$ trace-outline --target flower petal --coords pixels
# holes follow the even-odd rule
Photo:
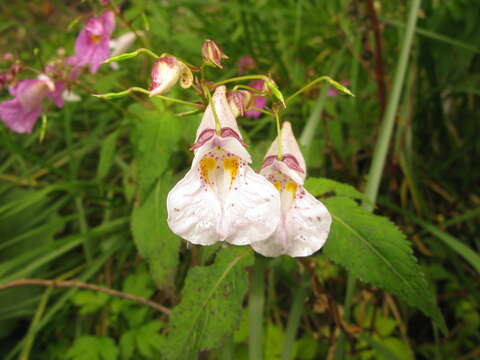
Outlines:
[[[196,167],[192,167],[182,180],[179,181],[169,193],[167,198],[168,224],[174,233],[194,244],[205,245],[210,245],[220,240],[217,233],[217,224],[221,216],[221,208],[216,196],[208,187],[203,186],[201,179]]]
[[[308,256],[319,250],[325,242],[329,233],[332,220],[331,216],[326,207],[312,195],[302,188],[298,189],[304,193],[296,199],[294,207],[287,213],[285,221],[285,229],[287,234],[287,238],[290,242],[286,250],[286,254],[295,257]]]
[[[265,256],[274,257],[285,254],[295,257],[302,257],[311,255],[320,249],[325,242],[328,236],[332,220],[330,214],[324,205],[309,193],[305,191],[302,186],[299,190],[302,194],[296,198],[295,206],[290,209],[273,235],[266,240],[252,244],[252,248],[257,252]]]
[[[20,101],[16,98],[14,99],[5,101],[0,103],[0,117],[5,123],[8,128],[15,132],[20,133],[31,133],[34,125],[40,115],[41,111],[41,106],[36,106],[30,111],[25,111]]]
[[[290,122],[284,122],[282,126],[282,149],[283,155],[291,155],[295,159],[298,166],[303,172],[299,171],[300,176],[304,179],[306,175],[306,164],[303,156],[301,152],[292,130]],[[278,154],[278,137],[272,143],[270,147],[265,156],[265,158]],[[290,162],[286,161],[287,165]],[[292,169],[295,170],[295,167]]]
[[[216,127],[215,120],[212,109],[212,103],[215,107],[215,110],[221,125],[221,128],[232,128],[239,136],[241,140],[242,138],[236,120],[232,112],[227,100],[226,93],[226,87],[222,85],[222,86],[217,87],[212,97],[212,102],[206,109],[201,122],[197,131],[196,138],[196,142],[205,129],[215,129]]]
[[[227,195],[223,206],[224,212],[221,224],[218,232],[225,237],[225,241],[235,245],[245,245],[264,240],[270,236],[275,230],[279,224],[281,208],[279,194],[275,187],[262,176],[254,172],[249,166],[245,166],[245,171],[243,176],[237,178],[230,191]]]

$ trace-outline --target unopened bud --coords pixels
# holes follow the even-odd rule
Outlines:
[[[182,87],[189,87],[193,81],[193,76],[190,69],[183,63],[173,56],[164,56],[157,59],[154,64],[151,72],[152,84],[150,91],[150,96],[160,95],[168,92],[181,78],[181,83]]]
[[[232,112],[235,118],[239,116],[239,115],[243,116],[251,107],[253,102],[253,96],[250,91],[244,90],[240,90],[236,91],[232,91],[227,94],[227,99]]]
[[[202,56],[203,60],[206,64],[214,67],[223,68],[221,62],[222,58],[224,59],[228,59],[228,56],[224,53],[216,42],[212,40],[206,40],[202,46]]]

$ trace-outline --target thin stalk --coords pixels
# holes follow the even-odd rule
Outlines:
[[[306,125],[300,137],[299,141],[301,146],[307,147],[310,145],[314,137],[316,129],[320,120],[321,115],[326,101],[328,91],[328,87],[323,87],[319,95],[312,111],[308,119],[307,120]],[[342,49],[336,59],[334,63],[328,72],[331,77],[335,77],[340,67],[342,60],[342,56],[345,49]],[[287,102],[293,98],[298,92],[287,98]],[[315,80],[311,83],[307,85],[307,87],[311,84],[320,81],[321,78]],[[304,90],[301,88],[300,92]]]
[[[395,74],[392,92],[390,96],[380,130],[379,136],[373,157],[365,190],[366,199],[370,200],[362,205],[367,210],[372,211],[377,196],[390,141],[395,120],[395,118],[403,86],[411,48],[417,20],[417,15],[421,0],[413,0],[409,12],[408,20],[401,51]]]
[[[403,41],[400,55],[395,74],[392,92],[389,98],[386,110],[383,119],[377,144],[374,152],[366,186],[364,191],[366,199],[362,205],[367,211],[372,211],[376,200],[391,137],[402,88],[404,83],[407,66],[416,26],[418,10],[422,0],[413,0],[410,7],[408,16],[407,25]],[[350,311],[351,301],[355,286],[355,277],[350,273],[347,285],[346,293],[352,295],[346,296],[345,305],[345,312]],[[337,348],[337,352],[344,353],[346,339],[344,335],[339,341]]]
[[[213,87],[218,87],[219,85],[223,85],[228,83],[242,81],[247,80],[251,80],[260,79],[270,83],[270,78],[264,75],[245,75],[247,76],[242,76],[230,78],[231,79],[222,80],[213,84]]]
[[[150,91],[140,87],[131,87],[127,89],[119,92],[115,92],[102,94],[93,94],[93,96],[99,98],[109,100],[115,99],[119,98],[124,97],[132,93],[141,93],[150,96]],[[154,95],[153,97],[159,98],[163,100],[182,104],[196,107],[201,109],[201,105],[193,102],[182,100],[161,95]]]
[[[221,124],[216,110],[215,105],[212,100],[212,98],[210,92],[206,86],[205,86],[203,90],[206,95],[208,102],[211,106],[215,122],[215,130],[218,135],[220,135],[221,131]]]
[[[312,81],[308,84],[288,97],[285,102],[287,103],[292,100],[297,96],[317,84],[323,81],[327,82],[343,92],[351,96],[353,96],[353,95],[348,89],[334,80],[329,76],[322,76]]]
[[[268,259],[256,254],[254,268],[253,269],[251,289],[249,299],[249,360],[263,360],[263,321],[265,297],[265,286],[264,277]]]
[[[282,136],[281,125],[279,115],[277,111],[274,112],[276,122],[277,134],[277,143],[278,147],[277,152],[277,159],[281,161],[283,159]]]
[[[292,359],[293,351],[294,344],[300,323],[300,319],[303,313],[304,309],[305,298],[307,294],[308,286],[309,284],[307,275],[305,276],[302,282],[297,289],[294,298],[287,322],[287,327],[285,336],[284,341],[284,345],[281,360],[287,360]]]
[[[26,336],[22,351],[19,357],[20,360],[28,360],[29,356],[36,334],[34,330],[37,326],[43,315],[45,311],[47,303],[53,289],[52,287],[48,287],[42,295],[41,299],[33,318]]]

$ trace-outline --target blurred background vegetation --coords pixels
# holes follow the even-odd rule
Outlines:
[[[320,253],[300,262],[283,256],[270,262],[266,280],[265,359],[280,359],[289,315],[303,268],[314,268],[315,284],[308,288],[293,353],[294,359],[333,359],[341,327],[349,333],[346,359],[474,359],[480,357],[480,338],[478,253],[480,246],[480,177],[479,104],[480,3],[476,0],[423,0],[379,196],[377,212],[390,216],[412,241],[414,252],[433,287],[450,332],[443,336],[424,315],[385,292],[359,282],[353,298],[351,323],[341,325],[347,273]],[[175,117],[186,108],[134,96],[106,103],[89,94],[122,90],[134,85],[148,88],[151,59],[140,57],[120,64],[119,71],[104,65],[97,74],[83,76],[82,101],[49,111],[45,138],[40,142],[40,124],[31,135],[18,135],[0,126],[0,284],[19,278],[73,279],[101,285],[151,299],[170,308],[177,304],[187,269],[206,262],[211,250],[202,252],[180,242],[165,226],[165,209],[158,209],[158,218],[144,220],[139,201],[160,183],[167,191],[186,171],[193,155],[188,151],[200,116]],[[271,74],[284,94],[290,94],[322,74],[348,83],[356,98],[328,96],[321,86],[309,91],[284,112],[283,119],[291,122],[303,145],[312,137],[304,151],[310,175],[332,178],[363,190],[385,107],[390,95],[410,1],[396,0],[311,0],[176,1],[118,0],[122,18],[117,18],[116,36],[133,28],[145,32],[145,44],[138,40],[134,47],[148,46],[157,53],[168,52],[198,64],[202,41],[213,38],[230,58],[224,70],[208,69],[210,80],[238,75],[237,61],[244,55],[253,56],[258,66],[249,72]],[[19,287],[0,291],[0,351],[2,358],[43,359],[157,359],[167,315],[128,300],[85,290],[30,287]],[[0,2],[0,54],[10,52],[38,71],[63,48],[69,55],[84,19],[102,8],[99,1],[21,0]],[[276,131],[271,117],[239,120],[257,168]],[[246,310],[238,330],[219,349],[201,353],[201,359],[248,359],[248,331]],[[196,100],[188,91],[177,88],[168,96]],[[319,119],[313,133],[302,132],[309,118]],[[160,249],[155,239],[171,240],[171,250]],[[157,252],[172,255],[152,260],[149,268],[145,260]],[[5,88],[0,94],[2,100],[9,98]]]

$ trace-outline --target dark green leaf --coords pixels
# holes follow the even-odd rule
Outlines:
[[[180,245],[180,238],[173,234],[167,225],[166,196],[171,187],[171,183],[170,176],[165,175],[158,183],[155,189],[149,194],[144,203],[133,211],[132,218],[132,230],[135,242],[139,251],[140,255],[148,261],[153,278],[158,287],[172,285],[178,261],[178,253]]]
[[[219,253],[213,265],[202,267],[194,267],[189,271],[182,294],[182,300],[172,313],[171,318],[171,326],[166,346],[162,350],[164,356],[170,360],[183,360],[196,359],[197,351],[210,349],[220,346],[223,340],[233,333],[240,321],[242,310],[242,304],[248,283],[247,275],[245,268],[252,264],[253,258],[250,251],[246,248],[238,247],[228,247]]]
[[[435,298],[425,279],[424,275],[413,254],[410,243],[406,239],[402,232],[386,218],[372,214],[364,210],[353,200],[341,197],[334,197],[324,201],[333,218],[332,228],[325,247],[325,252],[332,260],[348,269],[354,275],[361,280],[391,292],[409,304],[422,310],[426,315],[430,316],[443,331],[447,331],[443,317],[435,302]]]
[[[365,197],[362,193],[355,189],[353,186],[325,178],[321,178],[309,177],[305,182],[305,187],[311,194],[315,196],[319,196],[324,195],[328,193],[333,193],[338,196],[344,196],[356,199],[364,199]]]

